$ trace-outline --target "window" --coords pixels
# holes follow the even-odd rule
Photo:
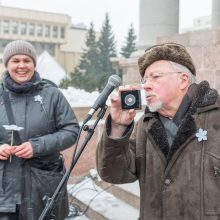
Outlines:
[[[55,55],[55,45],[53,44],[48,44],[50,43],[46,44],[45,45],[45,50],[53,56]]]
[[[53,26],[53,38],[57,38],[58,36],[58,27],[57,26]]]
[[[3,33],[8,34],[9,34],[9,21],[8,20],[4,20],[3,23]]]
[[[26,35],[27,33],[27,24],[25,23],[21,23],[21,27],[20,31],[21,35]]]
[[[11,41],[9,40],[3,40],[3,38],[0,42],[0,53],[3,53],[5,46]]]
[[[35,34],[35,26],[32,22],[30,25],[29,23],[29,34],[30,36],[34,36]]]
[[[37,36],[40,36],[38,37],[43,36],[43,28],[42,24],[38,24],[37,27]]]
[[[65,27],[61,27],[60,32],[60,36],[63,40],[65,37]]]
[[[50,27],[51,26],[47,25],[45,27],[45,37],[50,37]]]
[[[18,34],[18,22],[14,21],[12,21],[12,34]]]

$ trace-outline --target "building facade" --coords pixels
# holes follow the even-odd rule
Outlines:
[[[60,64],[68,75],[74,68],[77,65],[85,47],[85,39],[87,31],[86,28],[81,28],[75,27],[71,25],[71,18],[69,15],[63,14],[45,12],[32,10],[16,8],[11,7],[7,7],[0,5],[0,68],[1,72],[5,70],[2,61],[2,55],[4,48],[9,41],[21,39],[31,42],[35,47],[39,56],[45,50],[54,57],[56,61]]]

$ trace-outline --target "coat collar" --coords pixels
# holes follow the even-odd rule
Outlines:
[[[192,101],[187,111],[181,121],[178,131],[170,149],[164,128],[159,118],[158,113],[151,113],[147,107],[145,110],[144,121],[152,121],[148,125],[147,130],[154,140],[156,145],[160,148],[168,162],[179,147],[187,141],[191,136],[195,134],[198,129],[195,122],[194,115],[203,112],[208,111],[214,108],[219,108],[220,104],[217,100],[218,94],[216,90],[210,88],[208,81],[202,81],[197,87],[196,91],[192,99]]]

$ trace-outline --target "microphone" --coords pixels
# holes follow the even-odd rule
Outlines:
[[[85,119],[83,123],[84,124],[89,120],[90,120],[94,113],[100,108],[104,107],[107,99],[111,92],[120,85],[121,85],[121,79],[118,75],[114,74],[116,75],[111,75],[108,80],[108,82],[105,87],[102,91],[98,98],[96,100],[94,104],[88,113],[86,118]]]

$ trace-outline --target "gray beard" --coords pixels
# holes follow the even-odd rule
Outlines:
[[[146,102],[148,109],[149,107],[150,112],[155,112],[161,109],[163,105],[163,104],[159,99],[157,102],[151,105],[150,105],[147,103]]]

